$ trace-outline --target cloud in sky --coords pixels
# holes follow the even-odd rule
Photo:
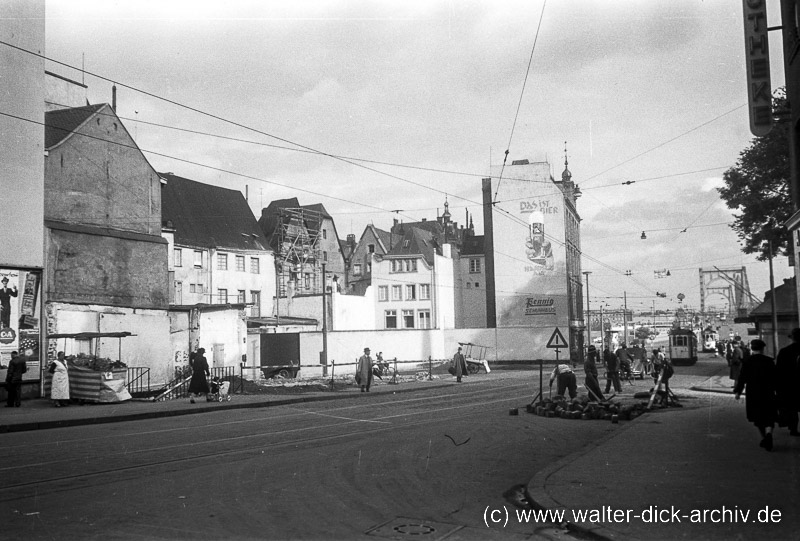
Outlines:
[[[48,57],[79,67],[84,53],[87,70],[118,82],[118,111],[141,148],[253,177],[247,178],[149,154],[156,169],[247,192],[255,215],[273,199],[297,196],[303,204],[323,203],[336,220],[339,234],[360,233],[368,222],[387,229],[394,219],[433,218],[447,196],[452,214],[462,223],[467,209],[482,232],[481,177],[509,151],[509,159],[547,158],[557,178],[563,169],[565,140],[573,178],[586,194],[579,201],[585,270],[592,270],[592,292],[650,298],[655,290],[686,294],[688,303],[699,305],[697,269],[706,264],[747,265],[753,292],[760,296],[767,287],[766,266],[740,253],[738,239],[726,224],[733,219],[714,189],[753,137],[748,132],[741,5],[737,2],[562,0],[547,3],[532,58],[531,53],[543,5],[541,1],[343,1],[117,2],[48,0],[45,49]],[[112,83],[86,75],[90,102],[110,101]],[[240,124],[235,126],[120,86],[128,85]],[[214,138],[135,123],[136,119],[261,143]],[[783,84],[780,41],[771,43],[774,89]],[[81,72],[48,62],[47,69],[81,81]],[[652,281],[653,269],[675,267],[671,281]],[[777,24],[777,2],[769,0],[770,24]],[[791,275],[784,261],[775,263],[778,277]],[[629,269],[642,279],[628,282],[619,273]],[[309,149],[346,157],[347,161],[313,154]]]

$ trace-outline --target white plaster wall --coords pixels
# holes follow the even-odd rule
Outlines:
[[[52,313],[55,320],[55,332],[60,333],[91,332],[131,332],[134,336],[122,338],[104,338],[100,340],[99,355],[114,360],[120,360],[130,367],[145,367],[150,369],[151,384],[158,385],[171,379],[173,354],[170,333],[170,320],[167,310],[150,310],[112,307],[97,305],[73,305],[62,303],[52,303]],[[82,351],[74,340],[57,339],[56,350],[64,350],[68,355]],[[118,358],[121,344],[122,359]]]
[[[198,332],[199,342],[198,346],[206,350],[205,354],[210,367],[231,366],[238,367],[241,360],[241,356],[246,353],[246,339],[247,335],[246,324],[239,310],[232,309],[228,310],[217,310],[202,312],[200,316],[200,322]],[[214,344],[224,344],[224,363],[215,365],[213,360]]]
[[[355,330],[375,330],[375,310],[376,303],[375,294],[376,288],[370,285],[363,296],[355,295],[343,295],[336,293],[332,294],[333,314],[333,320],[331,328],[336,331]]]

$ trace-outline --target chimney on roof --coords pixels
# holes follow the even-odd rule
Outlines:
[[[117,106],[116,89],[116,85],[112,85],[112,110],[116,113]]]

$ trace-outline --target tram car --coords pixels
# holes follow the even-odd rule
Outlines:
[[[703,352],[712,352],[716,353],[717,349],[717,343],[719,340],[719,335],[714,329],[708,328],[703,331]]]
[[[698,358],[698,338],[694,331],[690,329],[675,328],[670,330],[669,335],[669,358],[673,365],[692,365],[696,363]]]

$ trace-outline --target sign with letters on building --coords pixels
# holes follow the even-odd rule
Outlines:
[[[766,0],[743,0],[745,40],[745,55],[747,79],[749,117],[751,133],[756,136],[764,136],[770,132],[773,126],[771,85],[766,5]]]

